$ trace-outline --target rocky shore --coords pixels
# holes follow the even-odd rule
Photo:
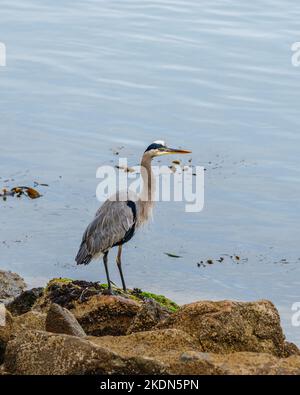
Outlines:
[[[125,295],[121,290],[116,288],[113,295],[107,295],[107,285],[82,281],[73,281],[69,279],[52,279],[45,288],[26,290],[24,281],[16,274],[0,271],[0,299],[4,303],[5,325],[0,326],[0,374],[22,375],[35,374],[61,374],[65,375],[100,374],[188,374],[204,375],[252,374],[269,375],[300,374],[300,352],[296,345],[286,341],[280,323],[280,317],[275,307],[270,301],[262,300],[256,302],[210,301],[200,301],[182,306],[178,306],[167,298],[136,289],[130,290]]]

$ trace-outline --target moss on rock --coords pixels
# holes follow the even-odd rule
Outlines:
[[[56,303],[64,307],[69,308],[75,307],[74,306],[75,301],[84,302],[91,298],[92,296],[107,293],[108,285],[104,283],[92,282],[76,280],[73,280],[69,278],[54,278],[48,282],[45,289],[44,298],[45,301],[49,300],[53,303]],[[163,295],[158,295],[154,293],[143,291],[137,288],[129,289],[125,292],[120,288],[113,286],[113,291],[115,295],[119,295],[123,297],[131,299],[137,302],[142,302],[148,299],[152,299],[171,312],[175,312],[180,308],[177,304]]]
[[[138,299],[142,300],[151,299],[155,301],[161,305],[161,306],[166,308],[170,311],[172,312],[176,312],[179,308],[179,306],[173,301],[169,299],[163,295],[159,295],[149,292],[134,289],[132,292]]]
[[[46,291],[53,285],[59,285],[68,284],[73,282],[73,280],[69,278],[64,278],[58,277],[60,278],[54,278],[49,281],[46,286]]]

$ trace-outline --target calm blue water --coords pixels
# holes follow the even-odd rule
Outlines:
[[[128,285],[163,293],[181,303],[204,299],[272,300],[279,309],[288,338],[300,344],[300,327],[291,326],[292,304],[300,300],[300,259],[299,242],[300,220],[300,178],[299,135],[300,69],[291,65],[291,44],[300,40],[299,31],[300,6],[296,1],[278,0],[229,1],[165,0],[88,0],[77,2],[66,0],[1,0],[0,41],[7,45],[7,67],[0,67],[0,125],[1,157],[0,186],[31,185],[36,181],[48,183],[49,187],[39,188],[45,196],[36,201],[10,199],[0,204],[0,266],[23,275],[30,286],[45,284],[49,278],[61,276],[104,281],[104,271],[100,262],[86,267],[76,267],[73,261],[84,229],[99,205],[95,197],[97,167],[103,164],[116,164],[117,158],[112,151],[124,146],[121,152],[133,166],[137,164],[145,147],[155,139],[164,139],[172,146],[181,146],[193,149],[193,163],[206,167],[205,210],[196,214],[185,213],[182,203],[158,203],[153,222],[124,249],[124,266]],[[227,257],[222,263],[198,267],[197,262],[217,259],[224,254],[241,256],[239,263]],[[119,282],[111,254],[112,280]],[[176,253],[183,258],[169,258],[164,252]]]

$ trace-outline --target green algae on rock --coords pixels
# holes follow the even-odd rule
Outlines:
[[[70,309],[74,307],[76,302],[85,302],[95,295],[106,294],[108,286],[97,282],[90,282],[82,280],[73,280],[69,278],[55,278],[50,280],[46,286],[43,299],[43,303],[45,304],[49,301]],[[149,292],[143,291],[139,289],[135,288],[133,290],[129,289],[125,292],[121,289],[117,287],[113,287],[114,295],[128,298],[140,303],[148,299],[154,300],[162,306],[171,312],[175,312],[179,308],[177,304],[163,295],[159,295]]]
[[[169,299],[163,295],[159,295],[152,293],[135,289],[132,292],[137,298],[143,300],[147,299],[151,299],[157,302],[163,307],[167,308],[168,310],[172,312],[176,312],[179,308],[179,306],[173,301]]]

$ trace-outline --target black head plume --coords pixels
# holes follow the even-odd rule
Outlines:
[[[164,142],[162,141],[156,141],[158,142],[154,142],[148,146],[148,147],[145,151],[145,152],[155,149],[161,149],[166,148],[166,146]]]

